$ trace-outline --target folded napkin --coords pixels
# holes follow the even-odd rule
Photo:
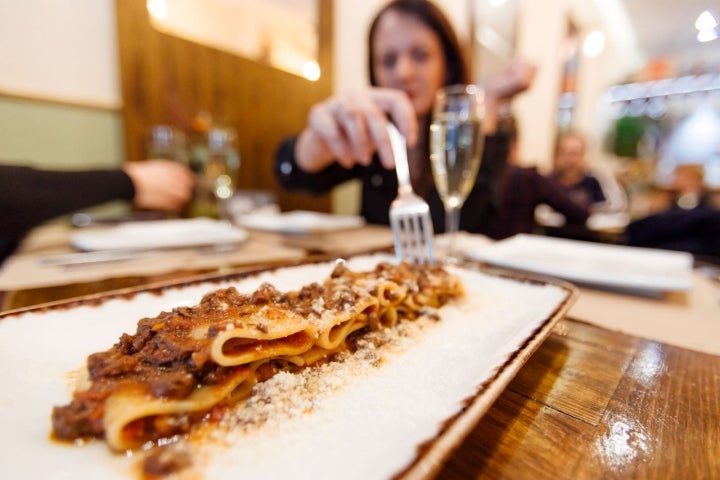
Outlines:
[[[609,288],[623,289],[640,293],[646,292],[685,291],[692,287],[692,255],[681,252],[606,244],[526,234],[522,234],[493,243],[486,247],[466,251],[469,257],[498,266],[554,276],[575,282]]]
[[[599,250],[600,255],[609,255],[610,260],[618,257],[624,260],[624,283],[640,283],[651,289],[639,290],[612,288],[606,282],[618,281],[618,277],[608,264],[609,277],[598,278],[603,272],[595,272],[596,285],[582,284],[580,294],[568,313],[569,317],[590,323],[600,327],[701,352],[720,355],[720,286],[692,269],[692,259],[680,252],[641,249],[630,251],[639,255],[634,260],[625,249],[603,248],[615,246],[581,242],[580,254]],[[582,264],[569,258],[578,248],[577,242],[550,238],[521,238],[519,242],[510,245],[510,251],[500,251],[503,241],[494,242],[486,237],[461,232],[457,239],[457,247],[471,258],[501,259],[506,267],[531,271],[538,266],[531,264],[539,247],[548,256],[565,257],[566,267],[584,268]],[[448,240],[442,236],[435,240],[441,248]],[[664,290],[657,287],[672,285],[678,289]],[[633,267],[640,269],[633,281]],[[649,271],[651,276],[642,276]],[[541,273],[552,275],[551,271]]]

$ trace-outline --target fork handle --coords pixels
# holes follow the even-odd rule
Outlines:
[[[398,192],[401,193],[412,192],[412,188],[410,180],[409,165],[408,166],[406,141],[404,137],[392,123],[388,122],[388,132],[390,137],[394,160],[395,160],[395,167],[398,180]]]

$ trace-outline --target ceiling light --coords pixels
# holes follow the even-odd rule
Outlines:
[[[697,40],[700,42],[708,42],[716,39],[720,36],[717,31],[713,27],[708,29],[703,29],[698,31],[697,36]]]
[[[313,61],[307,61],[303,66],[303,76],[307,79],[311,81],[318,81],[321,75],[321,70],[317,62]]]
[[[489,5],[493,7],[497,7],[501,6],[506,3],[506,0],[488,0]]]
[[[695,22],[695,28],[700,31],[713,29],[718,26],[718,21],[711,9],[707,9],[700,14],[697,18]]]

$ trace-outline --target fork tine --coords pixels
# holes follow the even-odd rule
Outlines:
[[[408,241],[408,237],[406,225],[406,217],[401,215],[391,215],[391,225],[393,233],[395,251],[397,259],[401,261],[405,260],[412,261],[410,253],[410,247]]]
[[[399,217],[391,215],[390,219],[391,227],[393,234],[394,248],[397,259],[401,261],[404,259],[403,249],[402,242],[401,228]]]
[[[422,213],[420,214],[415,214],[393,215],[391,219],[391,226],[393,231],[396,256],[397,260],[405,260],[419,264],[430,263],[434,263],[434,253],[432,237],[433,233],[432,224],[428,213]]]
[[[397,259],[422,264],[427,262],[434,263],[434,255],[432,239],[433,231],[428,204],[413,192],[409,172],[405,139],[392,123],[388,123],[388,131],[392,144],[398,179],[398,196],[392,203],[389,214],[390,222],[393,231],[394,245]]]
[[[414,247],[413,251],[415,252],[414,262],[422,264],[423,262],[424,254],[423,243],[423,239],[420,233],[422,226],[420,223],[421,218],[415,216],[410,219],[412,235],[414,242]]]
[[[415,217],[411,216],[407,216],[404,221],[405,227],[404,233],[407,247],[407,256],[411,262],[417,263],[416,247],[415,238],[415,227],[414,223]]]
[[[401,260],[413,261],[412,254],[412,248],[410,240],[409,229],[407,224],[409,219],[405,216],[399,216],[398,220],[399,228],[397,234],[400,239],[401,247],[399,253]]]
[[[420,234],[422,226],[420,223],[420,218],[417,217],[413,217],[411,223],[414,236],[414,241],[416,256],[416,260],[419,264],[423,256],[423,250],[422,243],[423,239]]]
[[[423,228],[422,228],[425,238],[425,243],[427,258],[430,264],[435,262],[434,256],[433,235],[433,227],[429,212],[422,217]]]

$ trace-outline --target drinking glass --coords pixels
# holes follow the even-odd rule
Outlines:
[[[189,165],[187,144],[184,133],[178,129],[170,125],[153,125],[150,130],[146,144],[146,158],[157,159],[164,159],[176,161],[185,165]]]
[[[456,264],[461,260],[455,247],[457,233],[459,229],[460,211],[468,195],[473,188],[480,164],[484,138],[481,129],[484,113],[484,91],[476,85],[452,85],[438,91],[435,102],[430,130],[430,155],[432,172],[438,193],[444,205],[446,217],[446,233],[448,237],[448,244],[445,261]]]

